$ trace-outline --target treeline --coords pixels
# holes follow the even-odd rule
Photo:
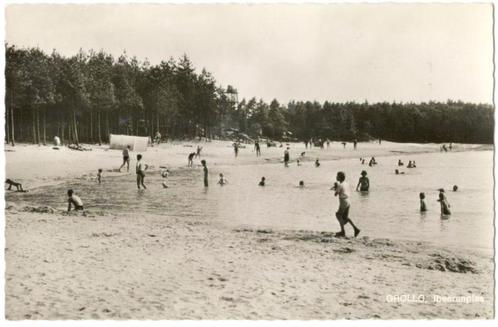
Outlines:
[[[199,74],[186,54],[177,60],[172,58],[153,66],[146,60],[142,62],[124,53],[117,59],[103,51],[80,52],[72,57],[63,57],[55,51],[49,55],[36,48],[27,49],[6,45],[6,79],[5,116],[6,142],[24,141],[40,144],[49,142],[56,134],[65,143],[106,143],[110,133],[154,136],[157,131],[169,139],[192,138],[201,136],[209,138],[225,137],[229,131],[237,130],[252,137],[266,137],[277,140],[288,137],[301,140],[313,137],[334,140],[365,140],[377,138],[403,142],[448,142],[493,143],[493,109],[491,105],[456,102],[411,104],[391,103],[345,103],[291,102],[283,106],[275,99],[269,104],[255,98],[238,101],[236,89],[231,86],[223,87],[217,84],[213,76],[204,69]]]

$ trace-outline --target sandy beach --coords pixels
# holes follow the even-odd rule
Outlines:
[[[167,211],[162,215],[143,213],[90,210],[84,213],[67,213],[60,209],[6,201],[6,318],[11,320],[34,319],[387,319],[482,319],[493,318],[493,256],[472,250],[457,250],[420,242],[376,238],[372,235],[363,235],[356,239],[341,239],[333,237],[331,231],[299,231],[246,228],[228,228],[210,224],[195,215],[181,219],[169,216]],[[63,147],[55,151],[49,146],[20,145],[14,147],[6,146],[6,176],[21,181],[26,189],[95,177],[98,168],[103,168],[107,177],[124,173],[115,172],[121,163],[121,152],[102,146],[92,146],[92,151],[73,151]],[[199,144],[203,147],[202,154],[211,166],[275,163],[281,161],[283,149],[262,147],[263,156],[257,159],[251,145],[241,150],[236,160],[229,142],[183,142],[156,146],[143,153],[154,171],[163,165],[173,170],[187,165],[187,155]],[[350,143],[344,150],[339,142],[334,142],[329,149],[304,149],[304,144],[291,144],[292,154],[306,152],[305,160],[310,161],[318,157],[321,161],[370,156],[380,157],[414,153],[439,152],[439,144],[360,143],[356,152]],[[484,145],[455,145],[455,151],[490,149]],[[330,209],[337,207],[335,198]],[[129,171],[134,173],[134,160]]]

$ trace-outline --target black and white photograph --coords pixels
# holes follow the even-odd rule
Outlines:
[[[495,51],[493,2],[390,3],[231,3],[35,2],[6,1],[3,5],[4,29],[2,102],[4,179],[4,321],[15,321],[234,320],[404,320],[437,319],[491,320],[495,318],[494,131]]]

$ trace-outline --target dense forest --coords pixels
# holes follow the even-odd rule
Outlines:
[[[47,144],[57,135],[66,143],[102,143],[108,141],[110,133],[149,136],[153,137],[158,130],[166,139],[185,139],[197,137],[226,138],[228,133],[241,132],[254,138],[262,137],[278,140],[290,137],[297,140],[316,138],[335,140],[367,140],[377,138],[401,142],[444,142],[493,143],[494,109],[492,105],[465,103],[458,101],[419,103],[378,103],[290,102],[286,105],[274,100],[269,104],[255,98],[239,100],[235,87],[218,85],[212,74],[204,69],[199,73],[186,55],[176,60],[172,58],[152,66],[147,60],[141,61],[124,53],[117,59],[103,51],[80,52],[70,57],[63,57],[55,51],[48,55],[37,48],[20,48],[6,44],[5,141],[14,145],[16,141]]]

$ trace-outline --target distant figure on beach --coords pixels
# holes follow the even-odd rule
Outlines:
[[[404,164],[401,160],[400,158],[398,161],[398,166],[404,166]]]
[[[446,146],[444,143],[441,148],[444,152],[447,152],[448,151]]]
[[[458,191],[458,187],[459,186],[455,185],[453,187],[453,192],[457,192]]]
[[[195,157],[198,158],[196,157],[200,158],[202,149],[202,147],[198,145],[196,149]]]
[[[57,136],[55,136],[54,139],[54,145],[56,146],[60,146],[61,144],[60,138]]]
[[[357,148],[357,139],[354,139],[353,146],[354,144],[354,150],[358,149]]]
[[[101,184],[103,176],[103,171],[102,169],[98,169],[97,178],[98,183]]]
[[[192,167],[193,165],[193,158],[195,157],[196,153],[197,152],[193,152],[189,154],[188,157],[188,167]]]
[[[338,196],[339,200],[339,207],[336,213],[336,217],[340,224],[341,230],[340,232],[336,233],[336,237],[345,237],[345,231],[344,226],[348,223],[350,223],[354,230],[354,236],[357,237],[361,230],[357,228],[349,217],[350,204],[349,201],[349,192],[348,185],[345,181],[346,177],[344,172],[338,171],[336,178],[337,182],[335,183],[333,188],[332,188],[335,192],[334,196]]]
[[[372,157],[369,162],[369,166],[372,167],[377,164],[376,159],[375,161],[375,157]]]
[[[219,175],[219,179],[218,184],[222,186],[228,183],[227,179],[225,178],[224,177],[223,173],[220,173]]]
[[[162,184],[163,189],[164,188],[168,188],[167,184],[164,182]]]
[[[380,137],[378,141],[379,145],[381,145],[381,141],[382,141]]]
[[[320,163],[318,157],[315,162],[315,166],[316,168],[320,167]]]
[[[207,187],[208,187],[208,171],[207,164],[205,160],[201,160],[201,163],[203,167],[204,177],[204,186]]]
[[[237,142],[234,142],[233,144],[235,157],[239,156],[238,155],[239,147]]]
[[[148,165],[142,161],[142,155],[138,153],[137,158],[136,170],[137,180],[137,186],[139,190],[141,185],[145,190],[146,188],[146,187],[144,183],[145,176],[145,172],[148,168]]]
[[[419,195],[420,201],[420,211],[423,212],[427,211],[427,209],[425,201],[425,193],[421,192]]]
[[[285,167],[288,167],[288,165],[290,158],[289,152],[289,148],[288,146],[284,152],[284,163]]]
[[[361,163],[363,166],[365,163],[365,158],[362,158]]]
[[[72,206],[74,205],[75,212],[76,211],[83,210],[83,203],[81,199],[78,196],[74,195],[74,193],[72,189],[70,189],[67,191],[68,199],[68,212],[71,211]]]
[[[452,143],[450,143],[449,146],[449,150],[451,151],[453,147]]]
[[[156,144],[160,144],[161,140],[161,136],[162,137],[159,131],[156,131],[155,138],[154,136],[154,141]]]
[[[301,157],[304,157],[305,156],[305,152],[301,152]]]
[[[416,164],[415,159],[412,163],[412,168],[416,168]]]
[[[256,155],[259,156],[261,155],[261,153],[259,141],[255,141],[255,147]]]
[[[258,185],[261,186],[265,186],[265,177],[262,177],[261,180]]]
[[[328,138],[326,141],[327,146],[327,150],[328,149],[330,145],[330,141]]]
[[[410,160],[407,166],[407,168],[413,168],[413,165],[411,160]]]
[[[395,169],[395,174],[397,175],[402,174],[406,174],[403,172],[401,172],[397,169]]]
[[[304,142],[306,150],[308,147],[308,141],[306,140]]]
[[[15,181],[10,179],[6,179],[5,183],[9,185],[8,190],[11,190],[12,186],[16,187],[17,192],[28,192],[24,190],[21,183]]]
[[[120,172],[122,168],[126,165],[127,165],[127,172],[129,172],[129,166],[130,162],[129,151],[131,149],[130,145],[127,145],[127,147],[123,149],[122,154],[123,158],[123,162],[119,169],[119,173]]]
[[[443,191],[439,193],[439,199],[436,201],[440,202],[441,212],[442,215],[451,215],[451,211],[449,210],[450,204],[449,204]]]
[[[302,180],[300,181],[299,182],[299,188],[304,188],[304,181]]]
[[[346,142],[342,142],[342,143],[344,150],[346,146]]]
[[[296,160],[297,166],[300,166],[300,160],[298,159]]]
[[[358,191],[358,187],[361,192],[368,192],[369,190],[369,180],[367,176],[367,173],[364,169],[361,173],[361,177],[359,179],[358,183],[356,187],[356,191]]]

